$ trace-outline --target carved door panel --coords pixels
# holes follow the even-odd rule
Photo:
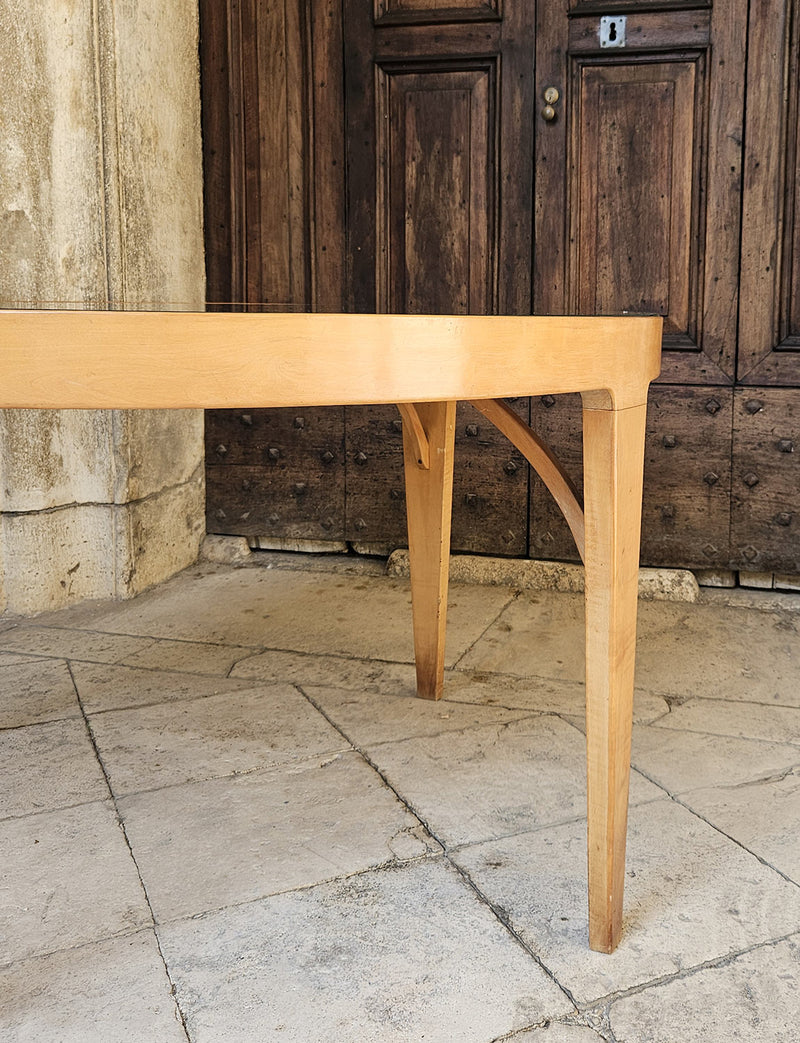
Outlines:
[[[656,312],[664,316],[662,378],[650,397],[643,519],[642,561],[654,565],[728,566],[730,558],[732,395],[736,364],[747,0],[698,4],[692,11],[684,0],[615,0],[601,5],[591,0],[538,0],[537,26],[534,311],[541,313]],[[533,401],[532,424],[553,442],[580,481],[579,402]],[[557,558],[575,556],[573,541],[540,482],[532,482],[530,553]]]
[[[344,35],[348,189],[347,300],[355,311],[473,314],[530,313],[533,128],[533,84],[534,26],[525,0],[457,0],[446,7],[434,0],[344,0]],[[466,404],[459,408],[452,548],[522,555],[527,551],[528,469],[499,435]],[[347,410],[347,539],[379,548],[405,540],[405,520],[401,476],[402,446],[396,410]],[[527,399],[516,405],[527,420]],[[387,476],[376,481],[375,468]]]
[[[730,385],[735,371],[745,47],[746,0],[699,4],[691,11],[683,0],[647,0],[599,5],[592,0],[571,0],[566,14],[562,0],[540,0],[537,8],[536,151],[534,310],[540,313],[660,312],[666,320],[662,382]],[[545,95],[550,87],[559,94],[548,110]]]
[[[651,394],[642,554],[644,563],[793,571],[800,569],[800,487],[796,390],[800,380],[800,0],[352,0],[200,0],[209,300],[323,310],[539,313],[658,311],[665,317],[663,375]],[[405,533],[399,415],[392,409],[208,415],[209,530],[294,540],[351,541],[367,549],[398,545]],[[465,404],[459,412],[453,536],[454,549],[563,558],[575,553],[570,536],[544,490],[501,436]],[[580,477],[580,436],[576,402],[538,399],[516,403]]]

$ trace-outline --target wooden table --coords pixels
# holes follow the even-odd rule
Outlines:
[[[563,510],[585,564],[589,902],[590,947],[611,953],[621,934],[629,775],[645,417],[648,385],[660,369],[661,319],[635,316],[601,318],[136,312],[0,311],[0,408],[229,408],[397,403],[402,415],[417,687],[422,698],[437,699],[442,695],[456,401],[468,399],[515,444],[539,473]],[[580,391],[583,404],[584,506],[552,453],[501,399],[511,397]]]

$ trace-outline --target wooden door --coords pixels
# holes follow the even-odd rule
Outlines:
[[[729,561],[732,412],[736,360],[744,90],[747,0],[698,4],[694,10],[681,0],[596,3],[592,0],[539,0],[537,11],[535,250],[533,306],[538,313],[658,312],[665,317],[662,376],[651,394],[643,530],[643,560],[650,564],[727,565]],[[533,552],[556,557],[575,556],[570,538],[539,483],[533,483],[531,541]],[[579,413],[578,403],[549,400],[533,403],[533,423],[562,449],[579,476],[581,448],[571,439]]]
[[[800,28],[799,0],[761,0],[751,4],[748,38],[747,109],[743,179],[742,241],[737,388],[735,395],[732,470],[731,554],[743,569],[800,574],[800,300]]]
[[[335,0],[315,0],[309,5],[292,0],[200,0],[207,282],[209,308],[340,311],[343,307],[344,163],[344,126],[341,84],[341,17]],[[345,504],[344,410],[340,409],[208,410],[206,417],[207,531],[244,535],[277,547],[343,541]]]
[[[525,0],[458,0],[445,6],[435,0],[344,0],[344,31],[347,170],[347,302],[356,311],[462,314],[530,313],[533,132],[533,74],[534,26]],[[458,413],[453,549],[524,555],[527,549],[528,471],[520,455],[470,407],[462,404]],[[395,409],[346,410],[347,538],[360,546],[382,548],[405,540],[401,426]],[[517,410],[528,419],[528,399],[517,402]]]
[[[800,0],[396,0],[201,0],[207,251],[210,300],[268,301],[297,308],[461,312],[657,311],[665,315],[664,372],[650,397],[641,559],[647,564],[800,573]],[[208,530],[293,540],[349,541],[366,550],[398,546],[405,534],[399,415],[389,410],[320,411],[308,416],[210,412],[207,423]],[[576,556],[571,537],[545,489],[528,479],[527,465],[482,418],[464,407],[459,415],[453,546],[457,549],[569,559]],[[549,397],[516,403],[580,478],[579,403]]]

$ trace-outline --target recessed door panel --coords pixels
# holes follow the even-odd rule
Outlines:
[[[442,6],[434,0],[386,0],[373,9],[359,0],[344,0],[348,194],[348,303],[353,310],[453,314],[530,313],[534,28],[531,5],[523,0],[482,3],[460,0]],[[453,521],[453,549],[512,554],[525,553],[527,536],[528,468],[507,443],[465,404],[459,406]],[[397,417],[347,409],[347,538],[374,547],[401,542],[404,538],[404,504],[397,492],[401,459]],[[518,406],[527,415],[527,400]]]
[[[617,17],[594,3],[575,3],[567,17],[556,0],[540,0],[537,13],[536,150],[534,261],[534,312],[543,313],[650,311],[665,316],[663,382],[732,384],[735,372],[741,203],[741,153],[744,109],[745,1],[668,10],[666,4],[626,3]],[[548,105],[547,96],[554,91],[558,100]]]
[[[481,314],[492,310],[494,197],[494,62],[472,69],[429,70],[408,72],[379,67],[377,74],[377,114],[378,140],[377,233],[378,281],[378,310],[387,312]]]
[[[376,24],[380,25],[470,21],[500,20],[500,0],[374,0],[374,16]]]
[[[574,137],[576,206],[572,208],[570,274],[573,309],[585,314],[658,313],[664,316],[666,337],[696,348],[698,302],[692,260],[692,191],[697,165],[695,116],[696,62],[671,62],[642,65],[581,66],[578,70]]]

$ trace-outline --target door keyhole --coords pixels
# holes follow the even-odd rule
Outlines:
[[[598,34],[600,46],[603,48],[618,48],[625,47],[626,41],[626,16],[604,16],[600,18]]]

